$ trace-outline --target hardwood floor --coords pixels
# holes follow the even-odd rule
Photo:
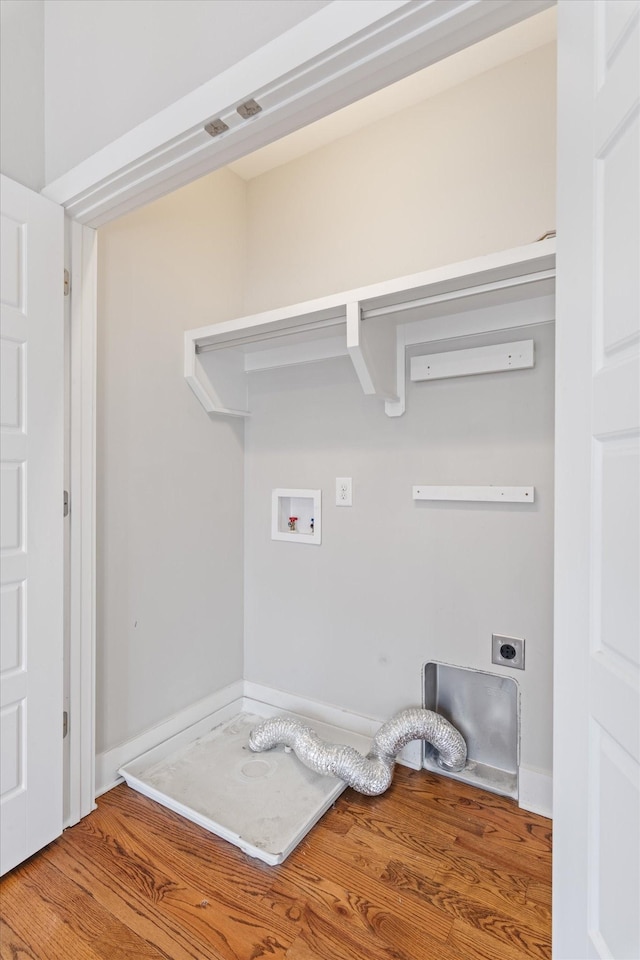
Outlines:
[[[267,866],[122,785],[100,798],[95,812],[2,880],[0,887],[0,954],[3,960],[113,960],[117,958],[188,960],[361,960],[519,960],[550,957],[551,821],[518,809],[516,803],[428,773],[397,767],[392,788],[379,798],[366,798],[348,789],[281,867]]]

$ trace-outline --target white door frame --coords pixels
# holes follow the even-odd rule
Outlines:
[[[70,366],[69,481],[71,497],[70,513],[69,620],[69,662],[67,666],[69,678],[69,809],[65,827],[75,824],[95,808],[95,739],[96,559],[95,542],[96,520],[96,395],[97,269],[97,232],[72,220],[68,225],[70,229],[71,316],[70,321]]]
[[[71,223],[71,333],[70,458],[71,528],[70,561],[70,814],[67,827],[94,809],[95,785],[96,518],[96,418],[97,237],[95,228],[168,193],[366,95],[554,5],[555,0],[449,0],[437,5],[428,0],[335,0],[319,12],[112,143],[42,190],[43,195],[64,206]],[[256,119],[242,121],[235,109],[251,96],[264,106]],[[204,123],[220,116],[230,129],[215,140],[203,131]]]

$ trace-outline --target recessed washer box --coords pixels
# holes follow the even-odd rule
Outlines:
[[[321,541],[321,489],[293,489],[277,488],[272,491],[272,516],[271,539],[319,545]]]
[[[446,772],[437,763],[437,752],[429,743],[424,744],[423,767],[433,771],[502,795],[518,799],[519,735],[520,712],[518,685],[513,678],[472,669],[435,662],[427,662],[423,671],[423,703],[425,708],[441,714],[457,728],[466,740],[468,751],[468,761],[464,770],[457,773]]]

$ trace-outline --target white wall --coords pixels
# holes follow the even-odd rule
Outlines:
[[[97,748],[100,753],[137,735],[242,676],[242,628],[243,426],[238,420],[208,420],[183,379],[183,330],[239,312],[245,253],[245,185],[236,175],[224,170],[99,230],[98,459],[98,511]]]
[[[46,93],[46,180],[48,184],[109,143],[239,61],[325,6],[328,0],[270,0],[267,17],[263,0],[90,0],[48,0],[45,5],[46,37],[45,89]],[[213,112],[222,106],[212,104]]]
[[[429,659],[490,670],[491,632],[527,638],[527,669],[521,674],[508,670],[522,685],[522,763],[549,775],[551,768],[553,377],[553,328],[541,325],[535,332],[537,359],[535,370],[411,386],[405,417],[386,419],[380,404],[362,395],[347,359],[251,375],[251,418],[246,425],[245,492],[245,676],[250,680],[381,719],[404,706],[421,702],[420,667]],[[555,49],[550,45],[483,75],[386,122],[355,134],[249,182],[249,240],[245,310],[254,311],[529,242],[555,225]],[[270,493],[273,487],[320,487],[323,491],[323,544],[319,548],[269,540]],[[538,500],[533,507],[413,503],[410,488],[415,484],[535,484]],[[355,501],[352,509],[333,506],[335,476],[353,476]],[[553,316],[549,304],[540,300],[540,320]]]
[[[0,0],[0,169],[3,174],[38,192],[44,185],[44,0]]]
[[[555,44],[549,44],[477,77],[459,86],[248,182],[250,216],[245,310],[252,312],[402,275],[533,241],[555,226]]]
[[[501,671],[519,681],[522,696],[522,764],[551,774],[551,742],[553,527],[553,327],[533,327],[537,366],[532,370],[415,384],[409,388],[407,413],[400,419],[387,419],[380,403],[363,395],[347,358],[251,375],[251,417],[246,426],[245,516],[245,676],[249,680],[381,720],[403,707],[421,705],[421,667],[428,660],[498,672],[491,664],[491,633],[526,638],[526,671]],[[270,495],[276,486],[323,489],[321,547],[270,540]],[[536,505],[414,502],[411,495],[414,484],[534,484]],[[350,508],[334,506],[335,477],[353,477],[354,505]],[[523,331],[441,345],[435,350],[532,337],[532,328]]]

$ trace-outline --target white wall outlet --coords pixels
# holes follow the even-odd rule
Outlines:
[[[336,478],[336,506],[352,506],[352,478],[346,478]]]

